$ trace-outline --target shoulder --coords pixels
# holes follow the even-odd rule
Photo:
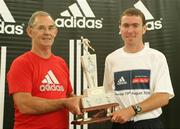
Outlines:
[[[62,57],[55,55],[53,55],[54,60],[58,60],[57,61],[62,63],[66,63],[64,59]]]
[[[27,52],[19,56],[13,60],[12,65],[18,65],[23,64],[21,65],[28,63],[29,62],[29,58],[31,58],[31,54],[30,51]]]
[[[158,58],[161,59],[164,58],[162,59],[166,58],[164,54],[160,51],[156,49],[150,48],[146,48],[146,52],[145,50],[146,54],[147,54],[154,58]]]
[[[116,50],[107,55],[107,58],[110,58],[114,56],[120,55],[121,51],[122,53],[122,48],[120,48]]]
[[[29,59],[30,58],[29,53],[30,52],[27,52],[23,54],[14,59],[13,62],[12,62],[8,72],[8,75],[11,74],[13,75],[14,73],[16,76],[17,73],[28,72],[29,72],[29,70],[31,62]]]
[[[110,60],[116,58],[116,57],[121,55],[122,51],[122,48],[120,48],[116,50],[107,55],[106,60]]]
[[[64,67],[67,67],[67,64],[64,58],[60,57],[62,56],[53,55],[53,60],[60,65]]]

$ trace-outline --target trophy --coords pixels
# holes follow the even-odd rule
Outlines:
[[[97,67],[96,54],[91,54],[88,52],[88,48],[92,50],[93,51],[95,51],[90,44],[90,41],[81,37],[81,42],[85,51],[85,53],[82,57],[81,55],[81,61],[83,69],[87,82],[88,88],[83,91],[83,96],[85,96],[81,98],[82,107],[81,111],[84,113],[81,115],[77,116],[76,120],[75,120],[70,123],[78,125],[94,123],[101,122],[112,119],[111,118],[111,114],[115,111],[117,106],[119,105],[113,93],[106,93],[104,87],[105,86],[98,86],[97,71]],[[97,113],[91,117],[87,116],[90,114],[94,113],[95,112]]]

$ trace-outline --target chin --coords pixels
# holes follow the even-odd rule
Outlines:
[[[126,39],[126,43],[131,44],[134,42],[132,39],[128,39],[127,41]]]
[[[45,43],[47,44],[42,44],[42,46],[47,47],[51,47],[52,45],[52,43],[47,43],[49,44]]]

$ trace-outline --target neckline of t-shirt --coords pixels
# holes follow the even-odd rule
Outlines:
[[[51,59],[53,56],[53,54],[51,54],[49,58],[45,58],[41,57],[40,56],[36,54],[31,51],[30,52],[31,54],[36,57],[42,60],[46,60],[46,61]]]
[[[125,51],[124,52],[124,47],[122,47],[121,50],[122,54],[126,56],[135,56],[142,55],[146,49],[146,47],[145,47],[141,50],[137,52],[133,53],[129,53]]]

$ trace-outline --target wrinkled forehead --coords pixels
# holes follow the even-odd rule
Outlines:
[[[34,21],[33,26],[43,25],[46,26],[53,26],[51,25],[55,26],[55,22],[54,21],[50,16],[46,15],[40,15],[36,16],[36,17]]]

